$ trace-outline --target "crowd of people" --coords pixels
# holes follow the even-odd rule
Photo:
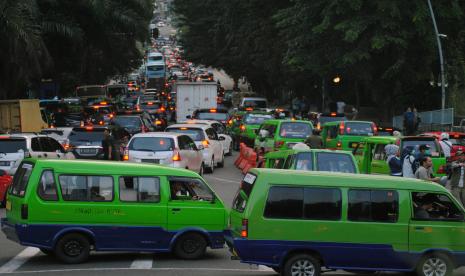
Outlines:
[[[436,183],[445,187],[450,190],[452,194],[456,197],[461,204],[465,206],[465,189],[464,184],[465,152],[459,150],[453,159],[450,158],[452,145],[450,141],[447,133],[442,133],[441,136],[440,144],[447,161],[446,168],[446,176],[436,176],[433,170],[433,161],[429,151],[430,147],[427,145],[420,145],[417,149],[407,146],[401,153],[399,146],[392,144],[386,145],[385,150],[387,157],[387,162],[389,166],[391,175],[399,177],[415,178]]]

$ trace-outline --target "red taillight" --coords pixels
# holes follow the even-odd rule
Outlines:
[[[68,143],[64,144],[63,143],[63,147],[65,150],[69,150],[71,146],[69,145],[71,144],[66,144]]]
[[[99,125],[104,125],[104,122],[103,121],[99,121]]]
[[[241,125],[240,128],[241,131],[244,132],[245,132],[246,128],[245,125]]]
[[[124,150],[123,161],[128,161],[129,159],[129,152],[128,148],[125,148]]]
[[[233,124],[233,120],[230,119],[228,122],[228,125],[232,125]]]
[[[339,126],[339,133],[340,135],[344,135],[345,127],[345,123],[343,122],[341,122]]]
[[[179,153],[179,151],[175,150],[174,155],[173,153],[172,161],[181,161],[181,157]]]
[[[202,144],[206,149],[209,145],[209,141],[207,140],[203,140],[202,143]]]
[[[155,123],[155,125],[160,126],[158,125],[162,125],[162,121],[160,120],[156,120]]]
[[[278,148],[284,145],[284,141],[276,141],[274,145],[276,147],[274,148]]]
[[[378,129],[375,123],[372,123],[373,135],[377,135],[378,131]]]
[[[446,172],[445,165],[441,165],[438,169],[437,173],[440,174],[446,174]]]
[[[248,219],[242,219],[242,220],[241,237],[243,238],[247,238],[248,236]]]
[[[338,141],[336,145],[336,147],[340,149],[341,147],[342,149],[342,142],[340,141]]]

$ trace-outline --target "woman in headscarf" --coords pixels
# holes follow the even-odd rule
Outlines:
[[[387,156],[387,160],[386,161],[389,166],[391,176],[396,176],[401,177],[402,175],[402,162],[399,156],[400,154],[398,145],[390,144],[385,146],[385,151]]]

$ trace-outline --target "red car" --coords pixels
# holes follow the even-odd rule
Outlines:
[[[4,206],[6,202],[6,197],[7,191],[12,182],[12,177],[9,175],[4,171],[0,170],[0,206]]]
[[[464,152],[465,152],[465,133],[459,132],[445,132],[449,134],[449,140],[452,144],[451,157],[454,157],[457,151],[460,150]],[[439,140],[442,132],[443,134],[444,132],[437,131],[438,132],[428,132],[421,135],[429,136],[433,136]]]

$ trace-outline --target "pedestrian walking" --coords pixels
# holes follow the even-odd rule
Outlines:
[[[387,160],[386,161],[389,166],[390,170],[390,175],[393,176],[401,177],[403,168],[402,166],[402,162],[400,158],[400,154],[399,147],[396,145],[390,144],[385,146],[385,151],[387,156]]]
[[[412,155],[413,149],[413,147],[409,146],[407,146],[402,152],[401,156],[402,164],[402,173],[403,177],[410,178],[415,178],[415,173],[412,168],[413,162],[414,164],[415,158],[413,154]]]
[[[444,132],[445,133],[441,133],[440,138],[440,144],[445,157],[448,158],[452,157],[451,156],[452,144],[449,140],[449,134]]]
[[[119,155],[118,150],[116,146],[115,139],[113,138],[109,129],[105,129],[104,132],[104,138],[102,141],[102,147],[104,155],[104,160],[114,160],[118,161],[119,159]]]
[[[450,186],[451,192],[458,201],[465,207],[465,186],[464,182],[465,166],[465,155],[462,151],[458,151],[456,155],[457,160],[451,163],[450,168],[451,168],[450,179]]]
[[[409,136],[414,135],[415,131],[415,115],[410,107],[409,107],[404,114],[404,123],[403,121],[404,126],[404,130],[407,136]]]
[[[322,149],[323,147],[323,141],[321,136],[320,135],[320,130],[316,129],[314,129],[313,128],[312,133],[305,141],[305,145],[306,144],[312,149]]]

